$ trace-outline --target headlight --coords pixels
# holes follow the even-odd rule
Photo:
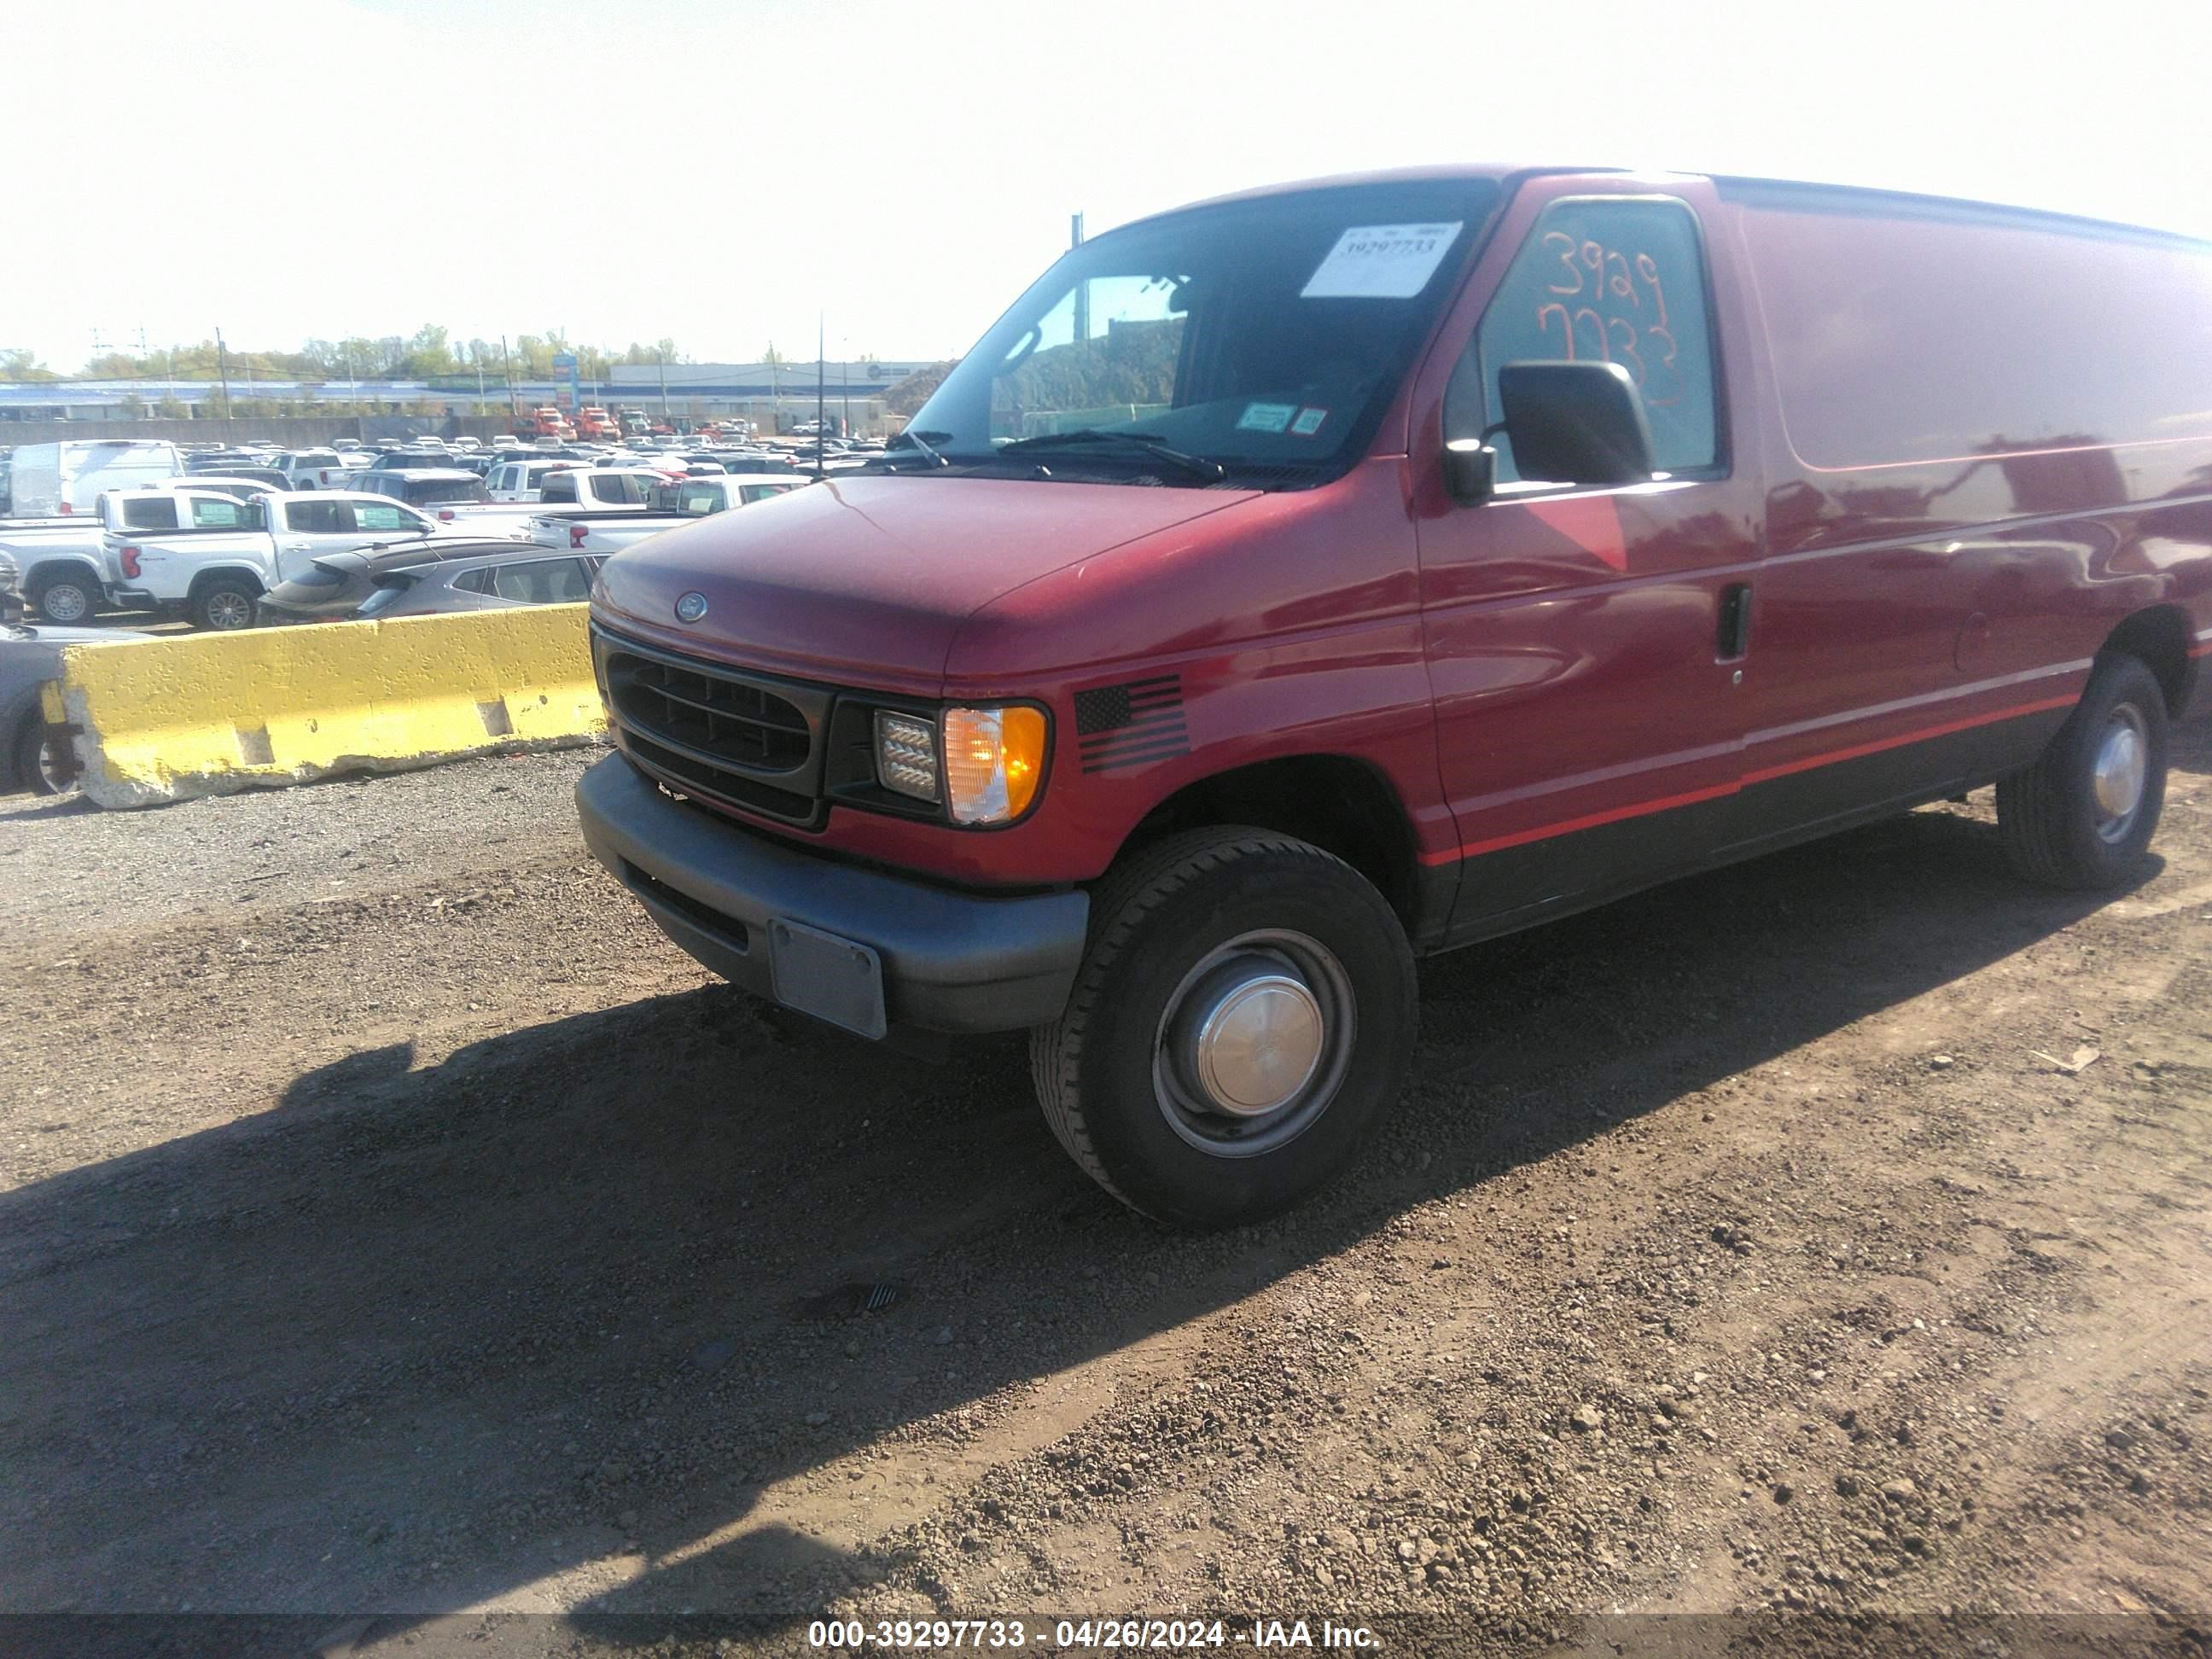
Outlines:
[[[1039,785],[1045,751],[1046,726],[1043,712],[1034,708],[1018,706],[998,708],[954,708],[944,714],[944,770],[947,802],[956,823],[991,823],[1013,820],[1028,809]]]
[[[939,719],[880,710],[874,714],[876,777],[884,787],[914,799],[946,805],[953,821],[968,825],[1006,823],[1023,815],[1033,801],[1041,781],[1047,735],[1045,714],[1036,708],[1017,706],[1002,708],[953,708]]]
[[[939,799],[936,732],[933,721],[879,710],[875,716],[876,763],[878,780],[885,788],[933,803]]]

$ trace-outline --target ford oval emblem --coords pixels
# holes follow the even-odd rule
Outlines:
[[[685,592],[678,600],[675,606],[675,613],[679,621],[687,623],[696,623],[704,616],[708,610],[708,601],[702,593],[694,591]]]

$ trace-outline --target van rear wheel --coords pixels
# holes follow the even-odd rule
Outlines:
[[[2114,654],[2100,661],[2079,703],[2035,763],[1999,782],[1996,800],[2001,838],[2009,860],[2021,875],[2046,885],[2092,890],[2124,885],[2138,872],[2161,815],[2167,767],[2168,722],[2163,688],[2146,664],[2132,655]]]
[[[1047,1119],[1060,1143],[1095,1180],[1131,1207],[1170,1224],[1203,1229],[1251,1222],[1292,1205],[1340,1170],[1401,1089],[1418,1018],[1413,958],[1397,917],[1376,887],[1339,859],[1308,843],[1262,830],[1228,829],[1176,835],[1139,852],[1094,892],[1090,947],[1063,1018],[1032,1033],[1032,1075]]]

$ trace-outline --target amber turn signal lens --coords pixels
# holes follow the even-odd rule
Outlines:
[[[947,801],[955,821],[965,823],[1000,823],[1021,816],[1032,802],[1040,786],[1046,745],[1046,719],[1040,709],[1019,706],[1000,708],[953,708],[944,715],[942,761]]]

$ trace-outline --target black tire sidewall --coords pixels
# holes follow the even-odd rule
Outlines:
[[[223,580],[209,583],[194,593],[188,607],[193,626],[207,631],[243,631],[254,626],[258,616],[259,592],[243,584]],[[210,607],[211,601],[226,593],[234,593],[245,600],[249,613],[246,622],[234,628],[222,627],[213,621]]]
[[[2161,817],[2170,745],[2169,729],[2163,689],[2148,666],[2132,656],[2114,656],[2099,666],[2060,739],[2058,780],[2062,805],[2059,834],[2064,856],[2091,884],[2106,886],[2124,881],[2142,866]],[[2098,835],[2094,767],[2108,716],[2122,703],[2132,703],[2142,716],[2148,750],[2144,791],[2130,834],[2123,842],[2107,842]]]
[[[1083,1039],[1076,1082],[1091,1147],[1111,1185],[1134,1206],[1164,1221],[1191,1227],[1231,1225],[1273,1214],[1300,1198],[1349,1164],[1364,1136],[1401,1092],[1419,1015],[1412,958],[1396,920],[1380,895],[1348,867],[1311,854],[1270,851],[1240,855],[1223,868],[1202,875],[1146,916],[1121,947]],[[1152,1066],[1158,1026],[1170,996],[1196,961],[1228,939],[1267,928],[1303,933],[1328,948],[1345,971],[1355,1008],[1353,1048],[1342,1085],[1322,1114],[1293,1140],[1267,1152],[1237,1158],[1211,1154],[1190,1145],[1170,1126],[1156,1097]]]
[[[13,739],[10,763],[15,775],[13,784],[14,789],[40,796],[54,793],[46,786],[40,764],[45,744],[45,732],[42,721],[34,716],[21,721]]]
[[[96,615],[99,600],[97,587],[79,577],[64,577],[52,580],[40,585],[33,601],[33,607],[42,620],[54,626],[88,626]],[[48,596],[57,589],[72,588],[84,596],[84,606],[76,616],[64,618],[52,616],[46,609]]]

